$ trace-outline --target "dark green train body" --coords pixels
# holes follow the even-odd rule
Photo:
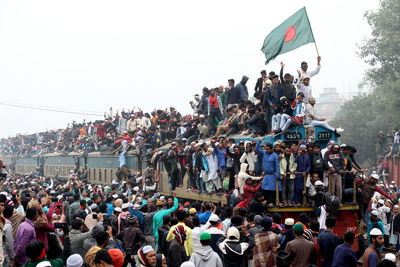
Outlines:
[[[53,153],[37,156],[15,156],[5,155],[2,157],[4,164],[18,174],[30,173],[35,171],[43,176],[54,176],[58,173],[58,177],[66,179],[69,178],[71,170],[79,170],[82,172],[86,169],[88,182],[98,184],[111,184],[113,180],[117,180],[116,174],[119,166],[119,159],[117,153],[107,152],[94,152],[86,154],[73,152],[68,154]],[[329,140],[333,140],[337,142],[338,138],[337,134],[320,127],[304,126],[299,126],[279,135],[271,135],[263,137],[262,143],[272,143],[278,140],[282,140],[288,143],[301,141],[306,142],[314,142],[319,143],[324,148]],[[226,203],[227,199],[223,196],[192,192],[188,187],[187,179],[184,178],[182,187],[176,187],[176,192],[178,197],[188,199],[194,199],[202,201],[209,201]],[[144,170],[150,163],[151,155],[143,156],[130,151],[126,153],[126,167],[130,170],[131,174]],[[161,194],[170,195],[170,190],[168,180],[168,175],[162,163],[160,162],[156,165],[159,172],[159,183],[158,190]],[[237,135],[232,137],[236,142],[256,140],[259,138],[248,138]],[[169,144],[159,149],[165,151],[169,149]]]

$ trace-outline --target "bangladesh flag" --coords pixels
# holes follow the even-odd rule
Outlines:
[[[272,31],[265,39],[261,51],[265,54],[266,58],[266,65],[270,61],[276,58],[279,54],[283,54],[287,52],[291,51],[303,45],[313,42],[315,42],[311,27],[306,11],[305,7],[298,11],[286,20]]]

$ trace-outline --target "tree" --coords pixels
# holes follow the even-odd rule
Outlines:
[[[375,164],[377,157],[376,148],[377,138],[377,133],[381,130],[388,132],[392,129],[400,126],[400,116],[397,115],[400,110],[400,8],[400,1],[396,0],[381,0],[379,10],[365,13],[365,16],[372,29],[372,37],[364,42],[360,47],[360,51],[359,55],[370,65],[370,69],[365,73],[365,82],[371,85],[373,89],[372,94],[354,97],[352,101],[346,102],[339,112],[338,117],[333,123],[333,125],[342,126],[345,130],[341,139],[343,143],[354,145],[359,151],[357,155],[361,162]]]

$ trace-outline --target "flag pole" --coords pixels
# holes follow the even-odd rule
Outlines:
[[[314,41],[315,47],[317,54],[318,58],[319,57],[319,53],[316,43],[312,28],[310,21],[308,17],[308,15],[305,5],[304,8],[308,22],[310,26],[310,28]]]
[[[317,54],[318,58],[319,57],[319,53],[315,40],[314,41],[315,47]]]

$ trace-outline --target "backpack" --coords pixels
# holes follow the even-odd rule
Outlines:
[[[331,215],[335,215],[338,211],[340,207],[340,201],[338,197],[330,193],[325,193],[325,199],[326,211]]]
[[[320,154],[316,155],[314,155],[313,158],[312,164],[313,168],[313,172],[316,173],[320,173],[324,171],[324,164],[322,158]]]

